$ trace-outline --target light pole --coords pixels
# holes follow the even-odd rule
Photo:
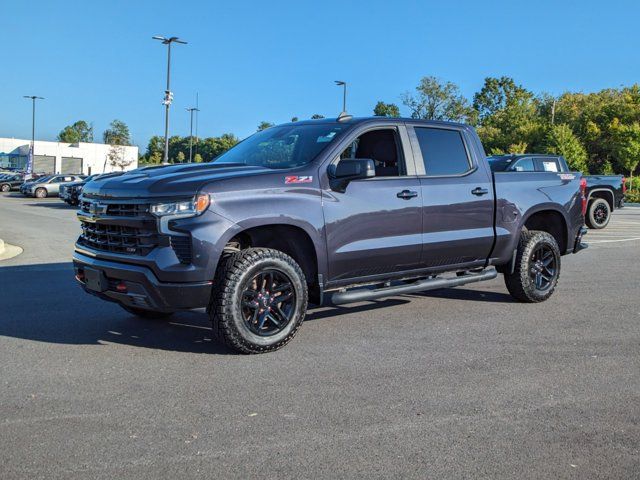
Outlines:
[[[194,112],[198,112],[200,110],[196,107],[192,107],[190,108],[186,108],[186,110],[190,112],[190,130],[189,151],[189,163],[193,162],[192,161],[192,157],[193,135],[193,116]]]
[[[335,81],[335,84],[339,86],[343,86],[343,107],[342,112],[346,114],[346,105],[347,87],[347,83],[344,81]]]
[[[166,108],[165,115],[165,140],[163,164],[168,164],[169,136],[168,137],[169,125],[169,109],[173,98],[173,94],[170,89],[170,73],[171,51],[171,47],[172,43],[187,44],[187,42],[181,40],[177,37],[171,37],[167,38],[162,36],[153,36],[152,38],[160,41],[168,47],[167,52],[167,77],[165,95],[163,102]]]
[[[27,175],[31,176],[33,169],[34,154],[35,142],[35,108],[36,100],[40,99],[44,100],[44,97],[34,96],[22,96],[25,98],[32,100],[32,136],[30,149],[30,153],[27,165]]]

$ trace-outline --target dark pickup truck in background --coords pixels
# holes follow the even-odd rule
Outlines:
[[[239,352],[256,353],[277,349],[292,339],[304,319],[308,302],[341,304],[482,281],[503,274],[508,291],[520,302],[543,302],[554,292],[560,272],[561,256],[581,251],[586,203],[581,173],[492,173],[475,129],[461,124],[390,118],[354,118],[345,115],[335,119],[295,122],[260,131],[209,163],[157,166],[91,181],[84,186],[78,214],[82,230],[74,251],[75,277],[87,292],[118,304],[135,315],[156,317],[187,309],[207,307],[216,338]]]
[[[623,207],[626,190],[625,178],[621,175],[584,175],[583,177],[586,181],[586,192],[588,205],[585,217],[586,223],[590,228],[599,229],[605,228],[609,222],[611,213],[614,209]],[[494,172],[569,172],[570,170],[564,157],[555,155],[543,154],[516,154],[512,155],[501,155],[488,157],[489,164]]]

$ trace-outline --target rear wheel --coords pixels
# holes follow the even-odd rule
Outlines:
[[[606,227],[609,222],[611,214],[611,209],[607,201],[603,199],[593,199],[589,206],[586,218],[586,222],[589,227],[593,229],[601,229]]]
[[[549,233],[540,231],[522,232],[517,251],[514,273],[504,273],[505,283],[510,294],[519,301],[531,303],[544,301],[552,295],[559,279],[561,264],[561,257],[559,248],[555,239]]]
[[[249,248],[229,256],[221,261],[214,282],[210,310],[214,336],[221,342],[234,350],[243,353],[262,353],[279,349],[285,345],[293,338],[303,321],[306,313],[308,298],[306,279],[300,267],[292,258],[280,251],[264,248]]]
[[[162,312],[133,307],[122,305],[120,305],[124,310],[134,315],[142,318],[151,319],[163,319],[171,316],[174,312]]]
[[[47,190],[43,188],[38,188],[35,192],[35,197],[40,198],[46,198],[47,196]]]

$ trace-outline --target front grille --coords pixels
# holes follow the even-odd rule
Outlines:
[[[79,243],[95,249],[115,253],[142,255],[146,255],[159,244],[158,234],[155,230],[115,225],[101,224],[81,221],[82,234],[79,239]]]
[[[81,197],[80,206],[80,217],[82,233],[77,243],[93,249],[114,253],[145,256],[158,246],[171,246],[177,258],[181,264],[190,264],[192,260],[192,242],[191,235],[168,235],[162,234],[158,231],[157,218],[150,213],[150,203],[110,203],[90,200]]]

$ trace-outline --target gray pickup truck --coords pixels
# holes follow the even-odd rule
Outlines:
[[[503,273],[508,291],[519,301],[536,302],[547,300],[557,286],[562,256],[583,249],[585,189],[580,173],[491,173],[480,141],[473,128],[462,124],[404,119],[342,117],[285,124],[256,133],[210,163],[159,166],[89,182],[83,188],[78,215],[83,230],[75,245],[74,262],[76,278],[87,292],[118,304],[136,316],[161,317],[176,311],[206,307],[212,321],[214,335],[231,348],[246,354],[272,351],[288,343],[302,324],[308,304],[341,304],[490,280]]]

